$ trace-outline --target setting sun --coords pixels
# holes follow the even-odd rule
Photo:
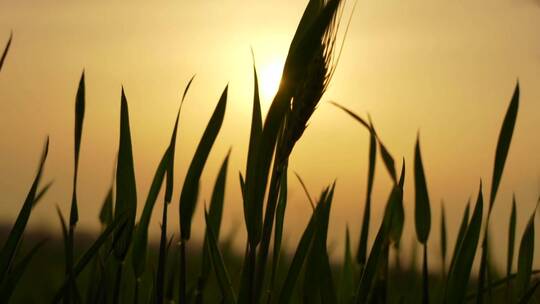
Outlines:
[[[282,59],[277,58],[273,58],[267,61],[262,64],[259,73],[259,86],[261,101],[264,103],[268,102],[269,103],[274,96],[277,91],[279,87],[281,77],[284,63]]]

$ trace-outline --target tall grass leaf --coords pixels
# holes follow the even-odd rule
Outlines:
[[[13,31],[12,33],[11,31],[10,36],[0,59],[0,70],[1,72],[5,59],[7,56],[12,40],[13,36]]]
[[[275,283],[278,268],[281,249],[284,223],[286,206],[287,206],[288,183],[288,179],[287,168],[284,168],[285,172],[281,181],[279,196],[276,212],[275,224],[274,241],[273,253],[271,273],[270,286],[270,291],[271,293]]]
[[[339,283],[339,299],[338,303],[343,304],[347,304],[351,303],[354,298],[354,293],[355,271],[356,273],[355,265],[351,251],[350,236],[348,225],[346,226],[345,243],[345,249],[342,269],[341,272],[341,277]]]
[[[236,299],[232,285],[222,256],[218,246],[215,232],[210,222],[209,215],[205,209],[205,217],[207,228],[207,234],[208,238],[206,244],[209,248],[212,264],[215,271],[219,286],[221,290],[223,297],[224,303],[228,304],[232,304],[236,303]]]
[[[53,181],[52,181],[50,182],[49,182],[38,191],[35,197],[34,202],[34,206],[37,205],[48,191],[52,185],[53,183]]]
[[[498,139],[495,157],[493,175],[490,196],[490,211],[495,200],[508,153],[513,133],[518,112],[520,91],[519,83],[517,83],[510,103],[505,116]]]
[[[290,303],[293,295],[293,291],[310,248],[318,225],[317,221],[322,207],[324,206],[323,201],[327,195],[329,189],[326,189],[321,196],[321,198],[315,209],[301,237],[290,265],[288,269],[287,274],[280,289],[277,303]]]
[[[14,265],[12,269],[0,288],[0,299],[5,303],[9,303],[11,297],[15,289],[20,286],[19,282],[28,267],[28,266],[35,255],[38,251],[46,242],[44,239],[32,247],[28,253],[22,257],[20,261]]]
[[[143,210],[133,237],[132,260],[132,264],[136,278],[141,278],[145,270],[146,264],[147,247],[148,239],[148,229],[151,217],[156,201],[164,180],[169,162],[172,152],[169,146],[163,155],[154,175]]]
[[[176,143],[177,132],[180,118],[180,115],[183,103],[191,85],[196,75],[193,75],[188,82],[184,90],[180,104],[177,114],[169,146],[171,151],[171,155],[169,158],[169,163],[167,167],[166,183],[165,196],[165,203],[170,203],[172,199],[173,192],[174,178],[174,162]]]
[[[454,247],[448,272],[449,273],[453,267],[455,260],[455,258],[460,247],[468,227],[470,208],[470,199],[469,199],[464,210],[460,226],[459,225],[458,233],[456,237],[456,241]]]
[[[417,237],[420,243],[425,244],[429,236],[431,223],[430,203],[428,193],[422,160],[419,138],[418,136],[415,148],[414,174],[415,188],[415,224]]]
[[[116,201],[114,211],[114,218],[117,219],[125,216],[127,220],[125,228],[121,230],[117,230],[114,234],[115,245],[114,250],[114,254],[118,260],[123,261],[126,255],[131,242],[133,233],[136,213],[137,197],[136,185],[133,158],[128,109],[127,99],[122,87],[121,102],[120,133],[120,140],[116,173]]]
[[[403,187],[405,175],[405,163],[403,162],[399,181],[397,186],[394,187],[393,192],[393,196],[390,202],[388,202],[392,204],[391,221],[389,235],[391,241],[398,247],[402,236],[404,226],[405,216],[403,202]]]
[[[197,201],[200,177],[211,149],[220,130],[224,118],[227,100],[228,85],[224,90],[211,118],[198,145],[194,156],[187,172],[180,198],[180,216],[181,238],[185,240],[189,240],[191,233],[191,222]]]
[[[479,240],[482,222],[483,203],[482,188],[480,184],[480,187],[478,197],[472,216],[455,257],[455,261],[448,275],[447,283],[445,291],[445,303],[462,303],[464,302],[471,271]]]
[[[444,204],[444,200],[441,203],[441,215],[440,234],[441,256],[443,275],[445,274],[446,265],[447,249],[447,233],[446,216]]]
[[[116,230],[124,230],[129,220],[126,216],[119,216],[114,219],[112,223],[108,226],[106,228],[83,254],[74,266],[72,275],[76,278],[87,266],[99,252],[99,251],[102,246]],[[61,299],[68,285],[70,278],[66,278],[62,285],[53,298],[52,303],[58,303]]]
[[[378,272],[386,254],[391,222],[393,216],[392,213],[394,209],[394,201],[398,198],[400,191],[398,186],[394,185],[387,201],[388,210],[383,218],[376,236],[366,263],[362,272],[355,295],[354,303],[360,304],[363,303],[367,303],[371,291],[377,276]]]
[[[76,189],[78,175],[79,161],[80,149],[83,126],[84,117],[85,109],[85,75],[83,70],[80,80],[76,96],[75,107],[75,121],[74,144],[74,155],[75,159],[74,166],[74,170],[72,190],[72,198],[70,214],[70,226],[73,226],[77,223],[78,219],[77,192]]]
[[[62,237],[64,248],[64,254],[67,255],[68,253],[67,254],[69,244],[68,239],[68,227],[66,223],[66,221],[59,207],[60,206],[56,206],[57,213],[59,218],[61,227]]]
[[[369,157],[369,161],[368,174],[366,196],[360,236],[356,258],[358,263],[361,265],[364,265],[366,261],[367,252],[368,244],[367,246],[369,232],[371,211],[371,206],[372,194],[375,172],[376,165],[377,145],[377,140],[374,134],[370,131]],[[344,107],[344,111],[348,111]]]
[[[535,294],[535,292],[538,288],[540,285],[540,280],[536,282],[535,281],[534,285],[529,288],[528,289],[525,294],[521,297],[518,303],[519,304],[524,304],[531,303],[531,300]]]
[[[516,200],[515,195],[513,195],[512,206],[509,222],[508,240],[508,244],[506,272],[506,277],[510,277],[512,269],[513,262],[514,256],[515,241],[516,219]],[[510,281],[507,284],[507,291],[509,294],[510,288]]]
[[[47,157],[49,144],[49,139],[47,138],[45,142],[42,154],[37,173],[21,209],[0,253],[0,282],[2,282],[6,277],[15,257],[15,253],[19,244],[31,214],[32,208],[34,204],[37,190],[42,174],[45,161]]]
[[[535,233],[534,228],[534,221],[536,210],[535,209],[527,225],[521,240],[518,257],[517,271],[516,282],[518,293],[521,297],[525,294],[529,286],[532,270],[534,254],[534,237]]]
[[[314,201],[313,200],[310,195],[308,190],[303,180],[300,175],[296,172],[294,172],[304,192],[305,193],[308,200],[313,210],[315,209]]]
[[[229,150],[222,164],[215,182],[208,212],[208,222],[204,239],[204,243],[208,242],[208,229],[211,228],[214,233],[216,239],[219,239],[222,218],[226,184],[229,158],[231,150]],[[202,296],[206,282],[210,274],[212,261],[208,246],[204,246],[203,251],[201,269],[199,280],[198,292]]]
[[[304,282],[304,296],[303,298],[305,303],[337,303],[337,299],[332,278],[332,274],[330,269],[326,244],[327,240],[329,216],[332,202],[335,184],[333,184],[325,198],[320,202],[321,206],[317,219],[317,226],[313,242],[307,257],[306,264]]]
[[[113,220],[113,186],[111,185],[110,189],[109,189],[101,207],[99,215],[100,223],[104,226],[108,226]]]

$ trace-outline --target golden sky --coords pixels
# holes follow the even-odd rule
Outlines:
[[[202,178],[201,201],[208,200],[218,168],[230,146],[232,150],[225,209],[225,235],[239,225],[239,243],[244,233],[242,210],[237,173],[244,170],[253,90],[251,51],[253,47],[261,84],[264,111],[268,107],[292,36],[307,1],[138,1],[27,1],[1,0],[0,5],[0,46],[14,32],[13,44],[0,77],[0,199],[2,220],[13,221],[33,178],[43,140],[48,133],[51,138],[50,158],[47,163],[45,181],[54,179],[54,187],[32,216],[30,227],[60,231],[54,207],[55,203],[68,213],[73,161],[74,98],[82,69],[86,71],[87,98],[79,181],[81,228],[96,229],[99,208],[110,183],[118,141],[120,89],[124,84],[129,105],[140,209],[160,157],[168,143],[181,93],[190,76],[197,74],[182,111],[177,149],[175,202],[170,215],[177,219],[177,204],[181,183],[200,137],[224,86],[230,84],[226,118]],[[518,201],[518,234],[523,230],[540,190],[540,2],[533,0],[428,1],[420,0],[403,1],[358,1],[339,66],[328,91],[292,155],[289,168],[301,174],[312,194],[318,195],[322,187],[337,179],[336,195],[332,211],[330,244],[340,256],[346,223],[350,227],[354,241],[358,239],[367,175],[368,133],[326,101],[335,100],[364,116],[369,112],[382,139],[397,160],[403,156],[410,170],[416,134],[419,130],[432,207],[433,226],[430,247],[438,255],[438,224],[441,198],[446,202],[451,248],[467,197],[475,197],[480,177],[489,190],[496,141],[501,123],[518,77],[523,93],[512,145],[492,219],[496,246],[505,246],[511,195],[515,191]],[[291,248],[309,216],[310,207],[296,180],[291,174],[286,240]],[[389,189],[389,178],[379,163],[376,180],[372,232],[378,224]],[[413,237],[413,175],[409,169],[406,181],[406,218],[404,243],[411,244]],[[200,208],[193,227],[204,225]],[[345,20],[350,14],[352,4],[350,0],[345,8]],[[503,250],[494,254],[501,262],[507,253]],[[158,231],[157,217],[150,227]],[[195,229],[195,236],[202,235],[202,229]],[[160,214],[160,202],[154,212]]]

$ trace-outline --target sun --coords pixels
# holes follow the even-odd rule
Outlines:
[[[284,61],[279,58],[274,58],[262,63],[259,74],[259,89],[261,101],[267,103],[271,102],[279,87],[281,77],[284,65]]]

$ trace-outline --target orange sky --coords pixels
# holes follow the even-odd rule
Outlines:
[[[183,109],[177,149],[175,204],[170,215],[177,219],[177,204],[182,180],[207,121],[226,83],[230,83],[229,100],[224,124],[202,178],[201,200],[208,199],[219,165],[229,147],[233,146],[225,209],[225,235],[235,226],[241,226],[239,233],[244,234],[237,172],[244,169],[251,110],[252,80],[250,46],[254,50],[262,84],[263,109],[267,109],[276,78],[306,1],[186,1],[67,1],[5,1],[0,1],[0,46],[14,29],[13,46],[0,76],[0,188],[1,220],[13,221],[33,177],[44,136],[51,135],[51,149],[44,180],[55,180],[53,189],[31,217],[31,226],[60,231],[53,205],[58,204],[67,213],[71,191],[74,96],[82,68],[86,69],[87,99],[79,181],[81,225],[92,230],[97,227],[97,213],[110,181],[118,140],[120,87],[123,83],[129,101],[140,210],[154,170],[168,142],[181,91],[192,74],[197,74]],[[424,161],[432,205],[433,230],[430,245],[438,255],[438,223],[441,198],[446,201],[451,247],[467,197],[475,195],[480,177],[489,189],[495,147],[500,125],[518,77],[522,88],[521,106],[512,144],[492,220],[496,246],[505,246],[511,195],[514,190],[518,200],[518,234],[522,231],[540,190],[540,31],[540,4],[532,0],[431,1],[413,0],[406,3],[383,1],[359,1],[336,75],[292,156],[289,168],[301,174],[313,195],[337,178],[336,196],[331,219],[330,243],[341,250],[346,222],[357,241],[363,206],[367,169],[368,135],[360,126],[325,101],[334,100],[362,114],[370,113],[383,140],[397,160],[403,156],[410,169],[416,132],[420,129]],[[286,218],[288,246],[294,246],[311,210],[296,180],[290,176],[290,201]],[[389,188],[389,177],[379,164],[376,179],[373,231],[380,218]],[[404,244],[410,244],[413,237],[413,177],[409,169],[406,182],[406,217]],[[200,209],[193,226],[203,227]],[[502,250],[494,255],[502,261],[506,253]],[[352,2],[348,1],[345,16],[349,15]],[[157,232],[157,220],[150,225]],[[203,230],[197,229],[194,236],[200,236]],[[540,249],[536,261],[540,265]]]

